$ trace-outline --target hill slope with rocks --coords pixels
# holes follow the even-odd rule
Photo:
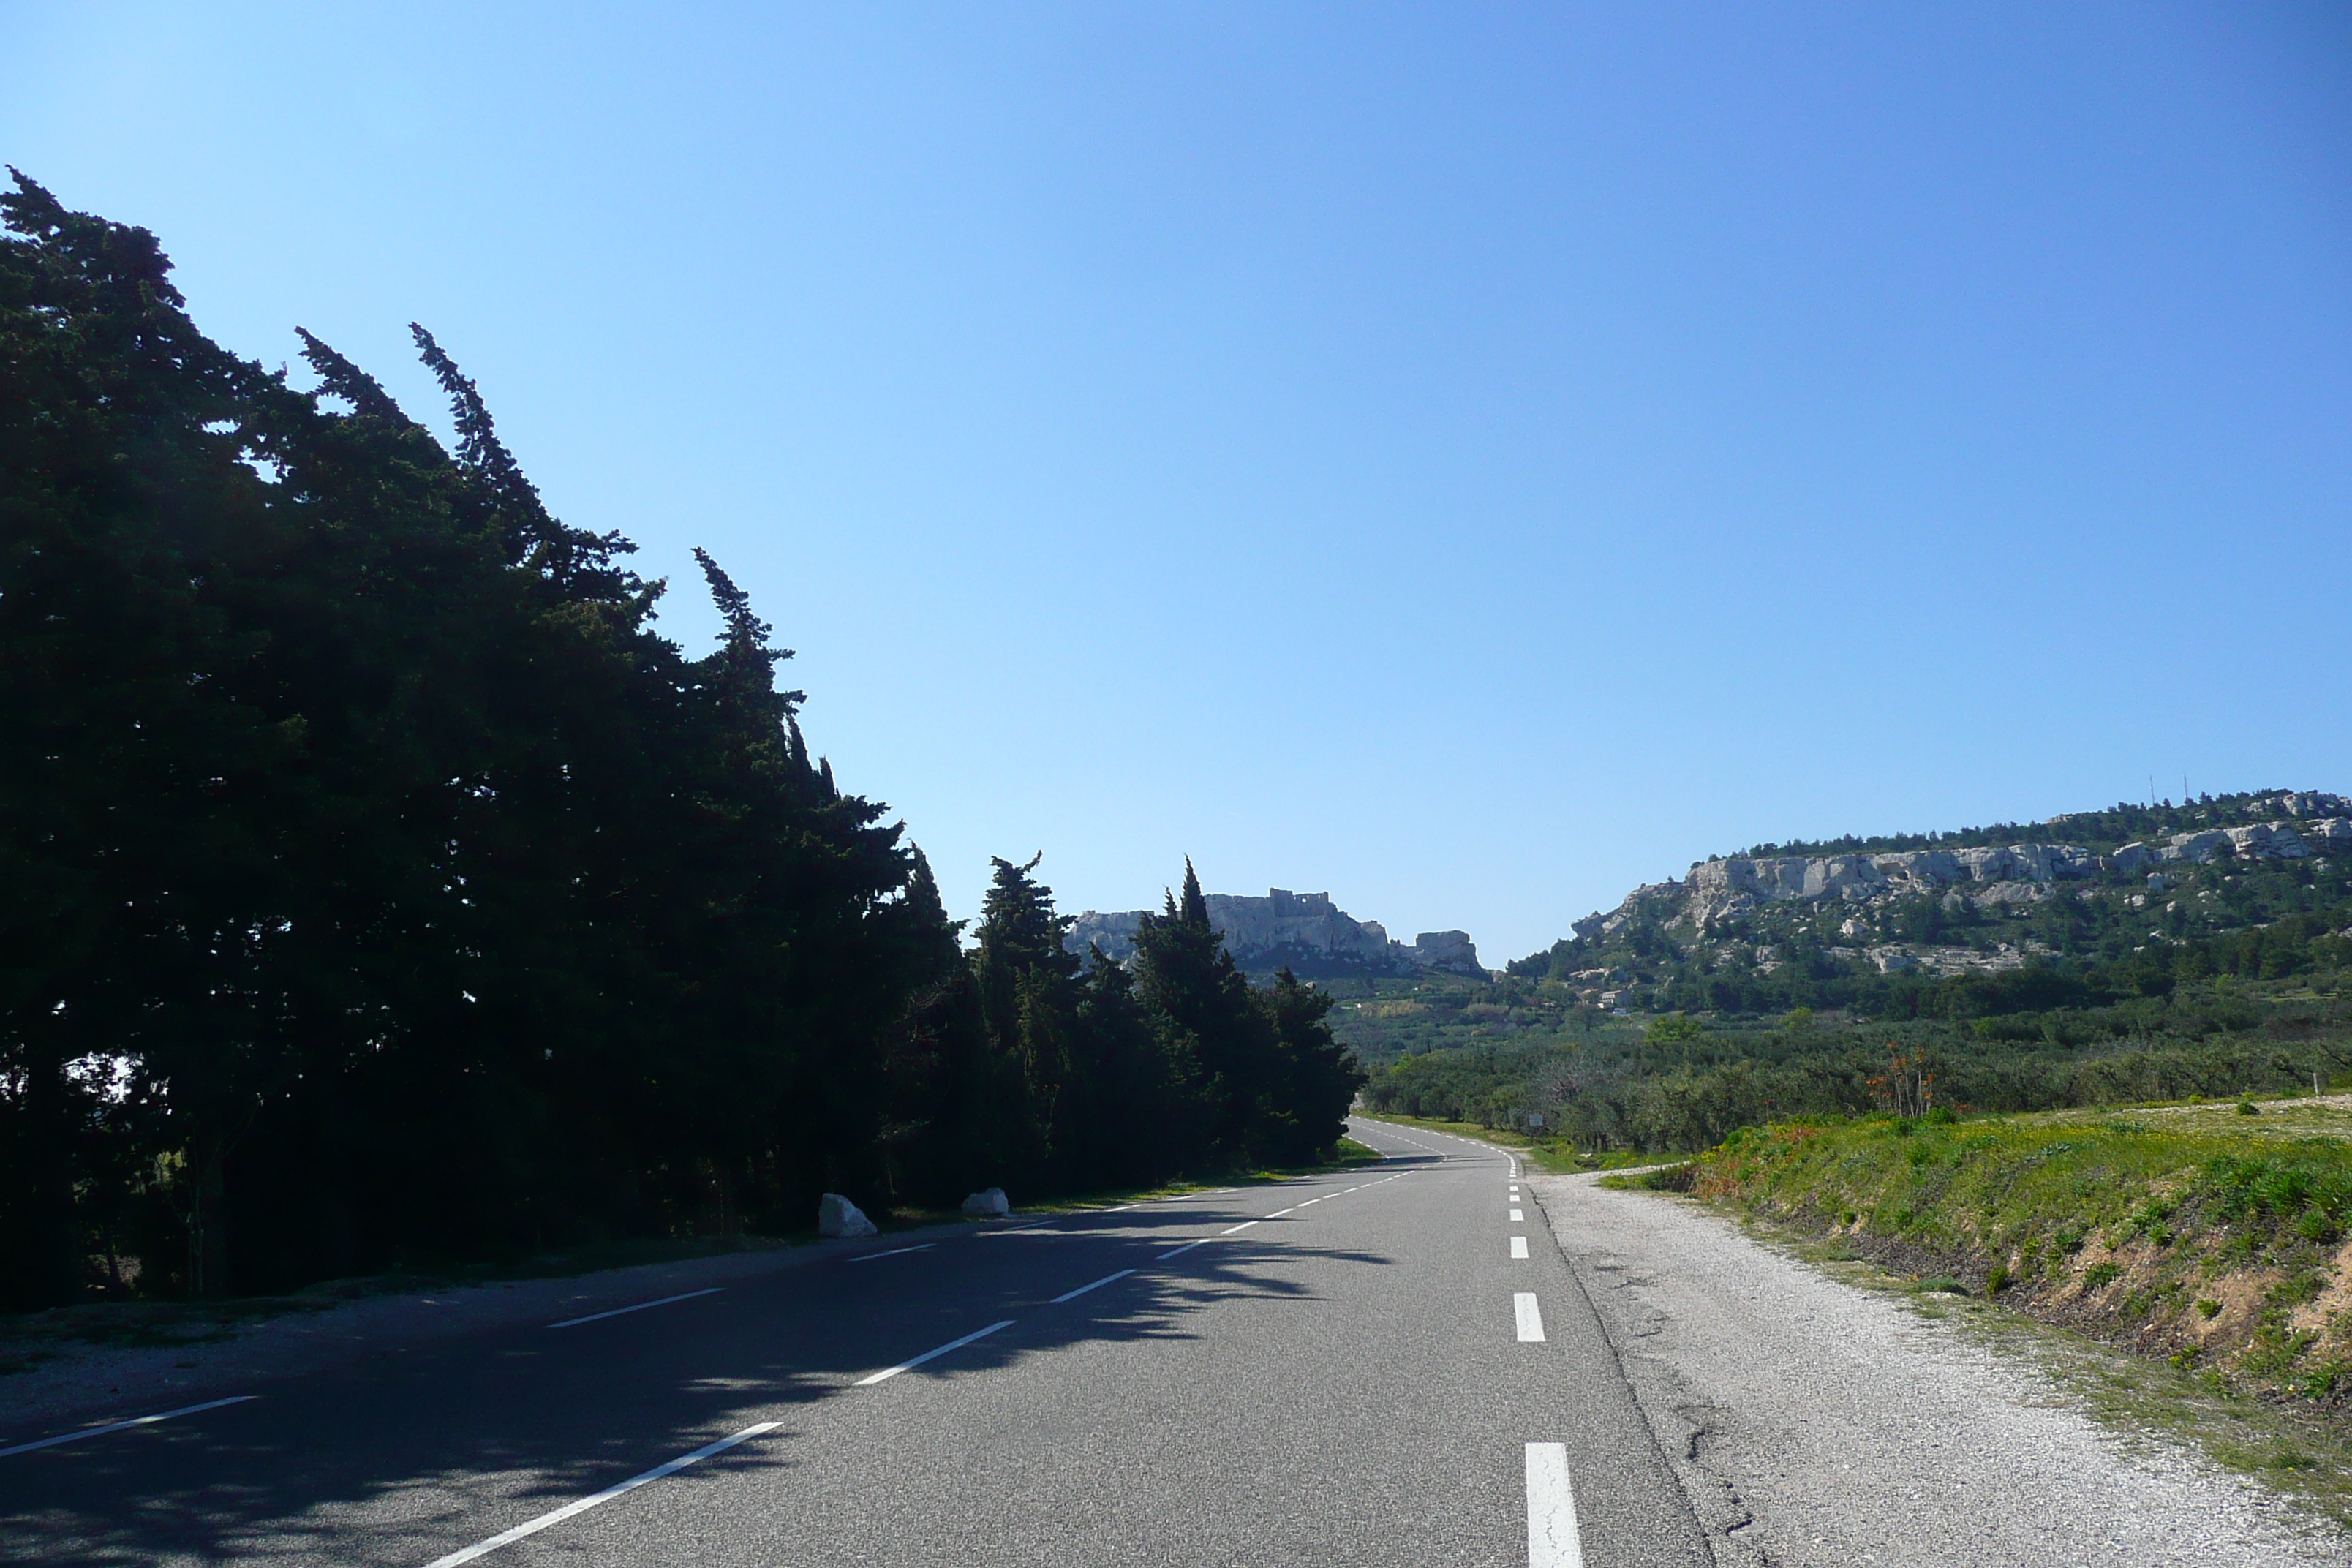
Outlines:
[[[2154,806],[2135,805],[1958,833],[1759,847],[1694,864],[1684,877],[1644,886],[1484,984],[1436,977],[1336,984],[1335,1031],[1373,1073],[1364,1100],[1375,1110],[1531,1128],[1583,1152],[1706,1148],[1736,1128],[1797,1115],[1916,1114],[1932,1105],[2011,1112],[2352,1084],[2352,803],[2335,794],[2266,791]]]
[[[2352,801],[2326,793],[2273,792],[2059,816],[2037,825],[1824,845],[1774,847],[1693,864],[1685,877],[1634,889],[1616,909],[1572,922],[1572,937],[1509,966],[1513,974],[1564,984],[1579,1001],[1608,1009],[1759,1010],[1778,1006],[1862,1004],[1868,1013],[1885,1012],[1885,978],[1951,979],[2121,967],[2177,969],[2171,949],[2205,939],[2280,930],[2279,941],[2328,937],[2352,920],[2326,915],[2344,901],[2343,866],[2352,847]]]

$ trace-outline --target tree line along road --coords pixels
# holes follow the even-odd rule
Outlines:
[[[1380,1166],[872,1247],[833,1261],[548,1324],[491,1331],[249,1388],[244,1396],[138,1426],[56,1433],[0,1430],[0,1556],[45,1563],[531,1564],[1520,1564],[1613,1568],[1708,1563],[1699,1528],[1588,1302],[1503,1150],[1360,1121],[1351,1134],[1387,1156]]]

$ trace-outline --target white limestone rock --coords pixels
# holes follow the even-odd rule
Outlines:
[[[1417,933],[1412,951],[1414,961],[1423,967],[1460,974],[1483,981],[1488,978],[1487,972],[1479,962],[1474,944],[1466,932],[1457,930]]]
[[[961,1212],[968,1218],[991,1219],[1006,1217],[1010,1212],[1009,1201],[1003,1188],[993,1186],[970,1195],[962,1202]]]
[[[2092,875],[2101,868],[2100,858],[2075,846],[2022,844],[1946,851],[1938,849],[1822,857],[1771,857],[1715,860],[1693,865],[1687,883],[1690,915],[1702,929],[1732,917],[1736,900],[1775,901],[1836,899],[1855,903],[1968,882],[2009,886]],[[1604,935],[1612,929],[1604,920],[1597,928]],[[1999,901],[2020,901],[2011,894]],[[1579,934],[1591,934],[1580,921]]]
[[[855,1238],[872,1237],[878,1234],[877,1226],[853,1203],[842,1194],[829,1193],[823,1195],[819,1205],[818,1226],[821,1237],[831,1238]]]
[[[2352,845],[2352,819],[2333,817],[2304,822],[2297,826],[2281,822],[2173,835],[2162,841],[2126,844],[2105,861],[2112,869],[2132,873],[2149,864],[2185,862],[2210,865],[2226,844],[2237,858],[2252,861],[2301,859],[2313,854],[2313,845]]]

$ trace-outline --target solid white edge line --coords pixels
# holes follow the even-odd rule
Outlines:
[[[713,1287],[576,1318],[547,1325],[551,1329],[562,1329],[603,1320],[719,1292],[724,1287]]]
[[[1171,1258],[1203,1244],[1212,1237],[1201,1237],[1181,1245],[1167,1252],[1158,1255],[1156,1261],[1162,1261]]]
[[[857,1381],[854,1385],[859,1387],[872,1386],[971,1343],[1012,1324],[1015,1320],[1003,1320],[945,1343],[909,1360],[885,1369]]]
[[[1097,1289],[1130,1276],[1137,1271],[1133,1268],[1127,1268],[1107,1276],[1052,1299],[1052,1304],[1064,1304]]]
[[[937,1244],[928,1243],[858,1256],[846,1260],[851,1263],[856,1263],[911,1253],[930,1248]]]
[[[713,1455],[775,1428],[780,1423],[761,1422],[629,1479],[464,1549],[436,1560],[425,1568],[455,1568],[655,1480],[662,1479]]]
[[[1517,1336],[1519,1342],[1544,1342],[1545,1335],[1537,1297],[1534,1292],[1514,1292],[1514,1300]]]
[[[1517,1261],[1529,1258],[1528,1238],[1522,1236],[1515,1236],[1510,1238],[1510,1257]]]
[[[125,1419],[45,1438],[0,1448],[0,1457],[11,1456],[163,1421],[180,1416],[249,1401],[259,1396],[237,1395],[189,1405],[160,1413]]]
[[[1529,1568],[1582,1568],[1580,1543],[1564,1444],[1529,1442],[1525,1445]]]

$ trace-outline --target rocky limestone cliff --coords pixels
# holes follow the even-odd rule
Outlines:
[[[2021,843],[2008,846],[1832,856],[1719,859],[1695,864],[1686,881],[1636,889],[1615,915],[1594,914],[1572,926],[1580,936],[1609,933],[1642,900],[1680,887],[1687,916],[1701,932],[1748,912],[1764,901],[1838,900],[1853,901],[1974,883],[1965,896],[1979,903],[2032,901],[2055,879],[2134,872],[2172,862],[2210,863],[2225,852],[2245,860],[2291,859],[2352,847],[2352,816],[2181,833],[2161,841],[2126,844],[2104,856],[2070,844]]]
[[[1295,955],[1379,973],[1406,974],[1429,968],[1483,980],[1488,976],[1467,933],[1458,931],[1420,933],[1411,947],[1391,939],[1378,921],[1358,921],[1336,907],[1327,892],[1298,893],[1274,888],[1263,898],[1211,893],[1206,898],[1211,922],[1243,967],[1264,967]],[[1091,942],[1120,963],[1131,956],[1143,910],[1101,912],[1087,910],[1076,917],[1065,940],[1071,952],[1084,952]]]

